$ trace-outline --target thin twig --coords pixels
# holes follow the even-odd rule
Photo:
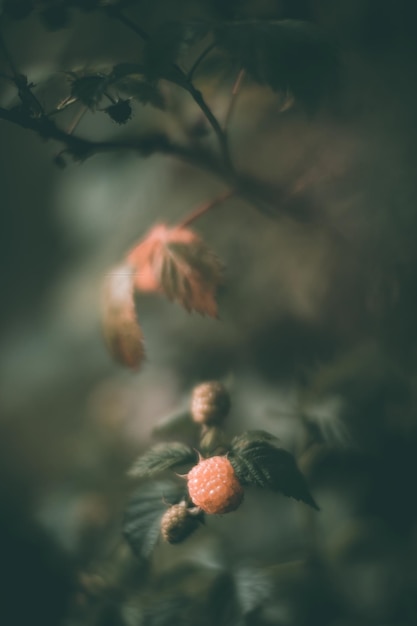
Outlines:
[[[205,101],[200,91],[196,89],[192,83],[183,86],[188,91],[207,119],[216,135],[221,149],[224,164],[229,173],[234,172],[234,167],[231,158],[227,138],[217,119]]]
[[[237,102],[237,97],[239,93],[244,79],[246,74],[245,69],[241,68],[237,76],[232,88],[231,97],[228,109],[225,117],[224,124],[223,128],[225,133],[226,133]]]
[[[75,130],[82,119],[88,110],[88,108],[85,104],[77,113],[67,129],[67,133],[68,135],[72,135]]]
[[[116,7],[112,7],[107,10],[108,15],[117,19],[141,38],[145,41],[149,39],[149,35],[141,28],[129,18],[124,15],[121,10]]]
[[[231,197],[235,194],[235,189],[230,189],[216,197],[203,204],[196,209],[190,214],[183,219],[178,225],[180,227],[184,227],[188,226],[222,202]]]
[[[71,95],[69,95],[59,102],[55,110],[50,113],[49,114],[49,115],[53,115],[57,113],[59,113],[68,107],[78,102],[77,98]]]
[[[162,77],[186,90],[192,97],[207,119],[217,137],[222,154],[224,165],[229,173],[235,172],[230,154],[226,135],[223,131],[219,122],[205,101],[200,91],[196,89],[185,73],[176,63],[170,65],[171,70],[167,72]],[[149,39],[149,35],[117,9],[112,9],[110,15],[115,17],[131,30],[137,34],[141,39],[145,41]]]
[[[78,112],[73,119],[68,127],[66,132],[69,136],[73,134],[79,123],[87,111],[88,107],[84,105]],[[62,149],[55,155],[55,159],[56,159],[62,156],[67,150],[68,149]]]
[[[188,81],[192,81],[195,72],[201,63],[216,46],[216,43],[212,42],[208,47],[204,49],[200,55],[197,58],[190,69],[187,74],[187,79]]]
[[[77,157],[85,159],[96,153],[120,150],[129,150],[136,151],[145,156],[158,152],[180,157],[189,162],[196,161],[202,168],[205,161],[209,168],[210,161],[203,159],[199,160],[194,153],[179,145],[172,143],[165,135],[156,133],[131,141],[108,141],[96,142],[73,135],[59,128],[52,119],[46,117],[38,118],[31,117],[26,111],[14,108],[10,110],[0,107],[0,118],[11,123],[35,132],[44,138],[59,141],[65,145],[68,152]],[[213,161],[212,170],[216,169]]]
[[[294,214],[290,200],[292,193],[291,188],[284,187],[254,178],[249,172],[236,173],[226,170],[222,162],[211,153],[200,148],[194,149],[172,142],[165,134],[155,133],[132,139],[113,141],[94,141],[70,134],[59,128],[53,120],[47,117],[33,117],[23,108],[7,109],[0,107],[0,118],[19,127],[33,131],[45,139],[55,140],[66,146],[66,151],[76,159],[85,160],[98,153],[130,150],[139,154],[145,158],[157,153],[177,158],[191,166],[212,174],[228,186],[233,188],[235,194],[265,214],[269,214],[275,218],[285,215],[297,222],[298,218]],[[200,206],[199,215],[209,210],[210,206],[204,209]],[[233,192],[229,191],[220,200]]]

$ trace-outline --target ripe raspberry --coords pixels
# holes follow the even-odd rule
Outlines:
[[[210,458],[201,460],[188,474],[188,489],[190,497],[194,504],[207,513],[212,514],[220,514],[229,512],[237,509],[243,498],[243,489],[237,478],[233,468],[229,460],[224,456],[215,456]]]
[[[172,506],[166,511],[161,520],[161,533],[164,540],[172,544],[181,542],[197,529],[199,522],[198,518],[192,515],[187,508],[187,504],[184,502]]]
[[[230,408],[230,399],[229,394],[224,385],[217,381],[212,381],[203,383],[195,387],[192,394],[191,408],[191,412],[193,420],[198,423],[208,425],[219,424],[226,416]]]

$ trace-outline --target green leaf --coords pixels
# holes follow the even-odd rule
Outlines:
[[[277,437],[266,431],[260,430],[249,430],[251,431],[246,431],[240,435],[234,437],[231,443],[231,448],[233,453],[238,453],[246,448],[251,445],[254,441],[258,443],[263,442],[267,442],[273,444],[277,443],[279,441]]]
[[[265,488],[280,492],[287,496],[303,502],[318,510],[318,507],[310,493],[306,482],[297,465],[293,455],[281,448],[276,447],[272,442],[275,438],[268,439],[268,433],[261,432],[260,437],[252,436],[249,430],[249,435],[245,433],[233,441],[229,459],[240,482],[244,485]]]
[[[168,443],[160,443],[155,445],[135,461],[132,467],[129,471],[129,475],[136,478],[149,477],[166,470],[174,468],[176,466],[191,463],[196,463],[197,459],[197,453],[189,446],[179,442],[172,442]]]
[[[333,91],[337,87],[339,74],[339,59],[334,46],[314,24],[297,20],[265,21],[247,20],[238,22],[221,24],[214,29],[216,40],[219,46],[226,50],[258,83],[268,85],[275,91],[290,92],[294,95],[295,99],[309,109],[315,109],[323,97]]]
[[[123,527],[123,535],[135,554],[140,558],[148,559],[157,542],[160,534],[160,521],[168,506],[179,503],[185,495],[185,489],[172,481],[159,481],[143,486],[136,490],[128,503],[124,516]]]

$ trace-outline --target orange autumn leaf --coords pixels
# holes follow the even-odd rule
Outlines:
[[[110,352],[114,358],[122,364],[135,369],[139,368],[143,361],[145,356],[142,333],[136,317],[133,295],[134,287],[134,273],[129,266],[121,265],[110,271],[105,280],[103,288],[103,312],[102,319],[104,336]]]
[[[193,231],[183,226],[168,227],[164,224],[157,224],[138,245],[131,250],[127,257],[128,264],[134,269],[135,275],[134,281],[137,289],[141,291],[161,291],[171,300],[175,300],[188,311],[196,311],[202,314],[217,317],[217,304],[215,299],[216,291],[223,278],[223,266],[217,257],[206,245],[200,236]]]

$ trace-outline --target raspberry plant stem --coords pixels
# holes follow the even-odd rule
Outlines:
[[[203,96],[199,90],[195,88],[190,78],[198,65],[205,56],[199,55],[203,58],[198,59],[187,75],[176,63],[170,65],[171,71],[168,71],[166,76],[160,76],[182,88],[189,93],[197,105],[204,114],[217,138],[226,170],[230,174],[234,174],[234,168],[230,154],[227,137],[215,115],[205,101]],[[128,18],[118,9],[112,7],[107,13],[112,17],[116,18],[145,42],[149,40],[149,35]],[[210,52],[209,48],[206,53]]]
[[[182,220],[178,225],[180,227],[186,227],[188,226],[205,214],[222,202],[233,196],[236,192],[232,189],[226,191],[213,199],[212,199],[201,205],[191,213]]]
[[[245,69],[241,68],[238,73],[235,81],[232,88],[231,97],[228,109],[225,117],[224,126],[224,131],[226,134],[228,129],[231,118],[235,109],[237,98],[241,88],[243,82],[245,77]]]
[[[205,48],[197,58],[188,72],[187,77],[188,81],[192,81],[195,72],[201,63],[210,53],[216,46],[217,45],[213,42]]]

